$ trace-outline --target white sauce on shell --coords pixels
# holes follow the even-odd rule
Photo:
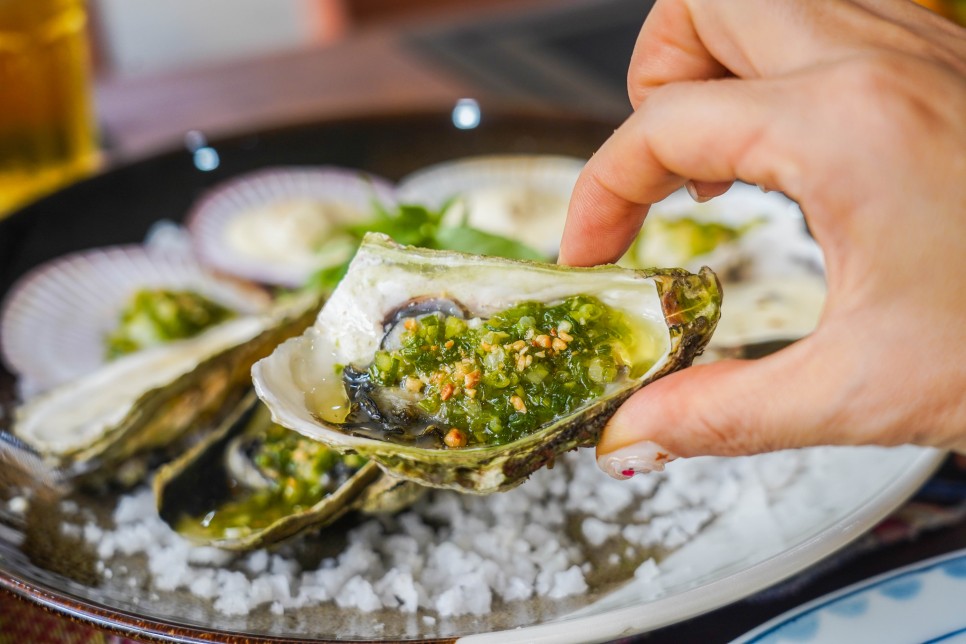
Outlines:
[[[241,254],[271,262],[280,262],[310,270],[315,267],[340,261],[329,261],[319,254],[319,250],[338,222],[362,218],[366,214],[348,205],[304,199],[293,199],[266,204],[244,212],[229,221],[225,228],[225,242],[232,248]]]
[[[793,278],[765,280],[734,284],[726,288],[721,310],[721,316],[709,347],[734,347],[753,342],[763,342],[780,339],[799,339],[811,333],[817,326],[825,300],[826,288],[823,280],[816,277]]]

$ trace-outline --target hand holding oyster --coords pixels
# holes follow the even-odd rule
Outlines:
[[[398,246],[384,235],[367,235],[347,274],[310,329],[282,345],[252,369],[256,390],[277,422],[343,452],[353,452],[370,459],[397,476],[432,486],[483,494],[508,489],[571,448],[594,445],[607,418],[622,401],[645,384],[689,364],[709,340],[718,319],[721,293],[717,279],[708,268],[695,275],[679,269],[629,270],[616,267],[576,268]]]

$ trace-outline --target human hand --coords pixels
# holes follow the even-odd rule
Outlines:
[[[643,222],[648,206],[690,181],[689,190],[701,200],[723,193],[735,178],[785,193],[799,203],[826,258],[828,297],[817,331],[779,353],[754,362],[730,361],[692,367],[652,383],[627,401],[610,421],[597,448],[600,466],[617,477],[627,470],[662,469],[665,455],[735,455],[822,444],[918,444],[966,450],[966,31],[905,0],[829,0],[821,3],[791,0],[658,0],[644,24],[631,62],[628,81],[634,112],[588,163],[574,189],[559,261],[582,266],[618,259]]]

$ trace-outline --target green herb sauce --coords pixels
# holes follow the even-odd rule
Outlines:
[[[640,267],[659,265],[682,265],[695,258],[709,253],[721,246],[734,242],[765,221],[763,218],[756,218],[738,226],[730,226],[716,221],[705,221],[689,217],[679,218],[659,218],[649,219],[627,253],[620,263]]]
[[[123,310],[118,328],[106,337],[107,358],[112,359],[147,348],[175,340],[193,337],[205,330],[234,316],[233,311],[195,292],[160,289],[143,289],[136,292]]]
[[[368,373],[375,384],[385,387],[399,386],[418,398],[417,406],[433,421],[461,431],[459,444],[445,443],[450,447],[505,444],[520,439],[547,424],[574,411],[603,394],[608,385],[622,376],[637,377],[653,364],[653,358],[641,356],[633,331],[624,314],[589,295],[575,295],[553,305],[527,301],[484,320],[469,320],[435,314],[405,320],[400,347],[394,351],[377,351]]]
[[[298,433],[272,423],[259,440],[251,457],[253,463],[266,479],[266,487],[254,490],[236,484],[233,490],[233,498],[201,517],[184,517],[177,528],[183,534],[209,539],[242,537],[264,528],[287,516],[309,509],[332,493],[366,463],[365,459],[356,455],[341,455],[320,443],[302,437]]]
[[[648,223],[653,234],[661,236],[664,244],[677,250],[682,256],[690,258],[709,253],[721,244],[733,241],[741,236],[745,231],[745,227],[733,227],[717,222],[710,221],[706,222],[688,218],[678,219],[658,219]]]

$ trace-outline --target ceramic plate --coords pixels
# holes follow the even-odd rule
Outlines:
[[[795,456],[794,483],[775,487],[757,486],[756,493],[717,517],[686,544],[660,559],[658,579],[639,577],[529,616],[499,605],[494,613],[423,628],[417,618],[397,614],[363,615],[338,609],[334,604],[278,616],[265,609],[244,617],[220,615],[209,603],[185,592],[160,594],[142,586],[113,585],[91,573],[92,561],[70,545],[53,546],[60,527],[55,519],[32,523],[30,529],[0,524],[0,586],[63,614],[143,638],[197,641],[301,641],[374,638],[482,642],[568,642],[601,641],[658,628],[733,602],[795,573],[850,542],[903,502],[938,465],[941,453],[908,447],[807,450]],[[103,174],[47,198],[0,222],[0,294],[5,293],[16,278],[37,264],[79,249],[140,241],[158,219],[181,220],[197,197],[217,182],[269,165],[338,165],[361,168],[395,180],[422,167],[447,160],[481,154],[550,154],[586,157],[612,132],[612,125],[543,115],[506,115],[484,109],[480,126],[469,131],[455,128],[448,114],[392,116],[321,123],[247,135],[214,143],[218,161],[213,167],[211,154],[200,162],[189,151],[175,151]],[[0,426],[10,415],[14,379],[0,370]],[[86,498],[92,510],[110,513],[114,498]],[[787,476],[787,472],[758,468],[753,460],[746,470],[762,478]]]
[[[777,644],[781,642],[845,642],[874,641],[882,644],[916,642],[966,642],[966,550],[961,550],[908,566],[867,580],[815,600],[782,615],[736,640],[736,644]]]

